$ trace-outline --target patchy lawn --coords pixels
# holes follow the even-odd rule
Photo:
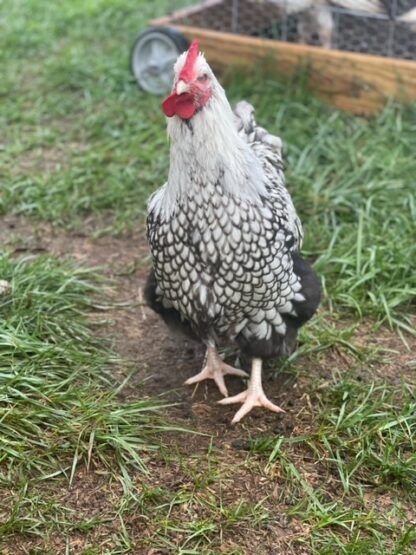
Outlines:
[[[245,97],[257,107],[258,120],[284,138],[289,186],[306,228],[306,251],[325,281],[325,301],[317,317],[303,330],[298,351],[288,361],[270,363],[265,387],[271,397],[287,411],[281,415],[255,411],[236,427],[229,426],[235,407],[217,407],[218,392],[210,383],[187,389],[182,382],[202,365],[201,346],[172,337],[159,319],[143,305],[142,286],[150,264],[143,230],[145,199],[166,177],[169,153],[160,99],[139,92],[128,71],[128,51],[135,36],[152,16],[168,12],[168,1],[86,0],[50,4],[43,0],[5,1],[0,22],[0,62],[2,71],[0,121],[5,130],[0,141],[0,278],[11,284],[0,295],[0,553],[63,554],[295,554],[414,554],[416,541],[415,370],[414,300],[416,291],[415,192],[416,108],[392,105],[371,121],[332,110],[308,95],[298,80],[288,83],[259,74],[255,78],[232,74],[222,77],[232,102]],[[231,394],[241,390],[241,380],[229,378]],[[226,355],[234,363],[237,354],[230,350]]]

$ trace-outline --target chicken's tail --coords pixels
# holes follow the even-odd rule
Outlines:
[[[413,8],[399,17],[398,20],[399,21],[410,25],[411,29],[416,32],[416,8]]]
[[[386,11],[382,1],[380,0],[331,0],[331,4],[335,5],[342,8],[354,11],[365,12],[375,14],[382,14],[386,13]]]
[[[385,13],[385,8],[382,0],[322,0],[317,2],[316,0],[270,0],[276,5],[288,14],[294,14],[330,4],[349,10],[377,14],[381,14]]]
[[[282,144],[280,137],[271,134],[265,129],[257,124],[254,116],[255,110],[253,106],[246,101],[240,101],[236,106],[234,113],[236,120],[236,126],[240,135],[249,143],[260,142],[272,150],[281,154]]]
[[[306,11],[312,8],[315,0],[271,0],[272,3],[276,5],[281,9],[283,9],[285,13],[289,15],[298,13],[304,11]]]

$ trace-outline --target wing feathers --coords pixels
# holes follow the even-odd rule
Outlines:
[[[257,141],[262,143],[272,151],[281,156],[282,142],[280,137],[273,135],[263,128],[257,125],[254,116],[255,110],[253,106],[246,101],[241,101],[237,104],[234,112],[236,121],[236,126],[239,133],[247,142],[252,143]]]

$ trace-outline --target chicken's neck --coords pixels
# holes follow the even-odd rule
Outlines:
[[[201,188],[211,184],[219,183],[225,194],[235,197],[246,199],[254,203],[259,203],[265,194],[265,176],[260,162],[248,144],[238,135],[235,125],[233,113],[221,88],[213,96],[209,104],[187,122],[175,117],[168,122],[168,131],[171,141],[170,164],[169,175],[160,208],[167,215],[175,211],[176,207],[183,201],[201,194]]]

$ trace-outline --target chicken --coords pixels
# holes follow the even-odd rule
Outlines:
[[[408,24],[410,26],[411,30],[416,32],[416,8],[413,8],[408,11],[399,17],[398,16],[398,21]]]
[[[310,41],[314,32],[318,33],[321,44],[327,48],[331,48],[333,41],[332,37],[334,28],[334,22],[331,7],[332,6],[358,12],[377,14],[382,14],[386,12],[382,0],[269,0],[274,4],[278,6],[282,11],[288,15],[298,14],[299,18],[298,29],[301,42],[306,43]]]
[[[153,263],[153,270],[149,276],[145,290],[145,297],[150,306],[163,317],[167,324],[203,342],[207,349],[204,370],[184,383],[193,384],[206,379],[214,379],[224,397],[222,404],[243,403],[231,422],[236,423],[255,406],[262,406],[276,412],[283,411],[266,397],[262,385],[262,359],[289,354],[295,349],[298,328],[314,315],[320,301],[321,291],[320,280],[309,264],[299,253],[303,237],[301,224],[285,185],[281,152],[281,141],[256,124],[252,107],[246,102],[239,103],[234,114],[227,100],[225,93],[199,49],[197,42],[193,42],[188,51],[179,56],[174,68],[175,75],[172,93],[163,103],[163,110],[168,118],[168,133],[171,142],[169,175],[166,184],[150,197],[148,207],[147,232]],[[224,363],[218,353],[218,346],[235,343],[252,362],[251,376],[247,390],[234,397],[228,397],[224,375],[247,376],[245,372]]]

